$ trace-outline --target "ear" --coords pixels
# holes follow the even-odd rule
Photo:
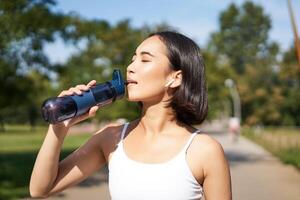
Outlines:
[[[182,81],[182,71],[180,70],[173,72],[172,76],[174,80],[174,81],[170,86],[170,88],[174,88],[179,87]]]

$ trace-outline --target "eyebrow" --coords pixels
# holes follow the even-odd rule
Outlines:
[[[148,55],[152,57],[156,57],[151,53],[146,51],[143,51],[139,53],[142,55]],[[134,53],[134,55],[137,55],[137,53]]]

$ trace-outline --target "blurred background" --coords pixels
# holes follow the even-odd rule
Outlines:
[[[176,30],[194,39],[200,46],[205,60],[209,101],[209,113],[206,121],[200,127],[219,138],[224,147],[232,167],[239,162],[247,164],[255,162],[233,153],[240,150],[248,141],[262,152],[266,150],[266,155],[275,156],[283,166],[293,167],[292,177],[299,177],[300,161],[300,64],[300,47],[297,27],[300,21],[300,1],[292,0],[289,8],[286,0],[261,1],[257,0],[250,1],[238,0],[184,1],[156,0],[143,2],[135,0],[123,1],[114,0],[103,2],[92,0],[79,1],[31,0],[0,0],[0,199],[18,199],[28,197],[28,185],[34,161],[47,129],[47,125],[43,120],[40,112],[41,104],[46,98],[58,95],[61,91],[77,84],[86,83],[93,79],[103,82],[111,79],[112,69],[120,68],[124,75],[138,44],[151,32],[162,30]],[[62,158],[78,147],[96,130],[113,121],[123,122],[133,120],[139,116],[138,106],[123,99],[101,109],[94,118],[75,127],[67,138],[62,153]],[[290,187],[300,188],[300,178],[293,180]],[[234,195],[248,195],[239,193],[241,189],[234,187]],[[275,189],[266,183],[262,187],[271,191]],[[231,121],[238,128],[234,130],[229,126]],[[233,185],[239,187],[237,183],[238,179],[233,178]],[[236,199],[262,199],[249,197]],[[99,185],[101,181],[96,181],[94,185]],[[90,184],[84,184],[86,189]],[[69,198],[63,195],[59,198]],[[253,155],[246,150],[246,154]]]

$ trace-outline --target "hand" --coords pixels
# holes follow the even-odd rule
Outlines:
[[[53,125],[55,129],[56,128],[63,129],[68,129],[72,126],[84,120],[92,117],[95,116],[97,109],[98,111],[99,106],[94,106],[90,108],[88,112],[82,115],[75,117]],[[59,97],[74,95],[80,95],[85,91],[87,91],[92,87],[96,85],[96,81],[95,80],[91,80],[87,85],[78,85],[74,87],[72,87],[67,90],[62,91],[58,96]]]

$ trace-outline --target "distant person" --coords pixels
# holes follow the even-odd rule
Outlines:
[[[36,159],[30,182],[30,194],[34,197],[46,197],[62,191],[68,187],[77,184],[108,163],[109,171],[109,189],[112,200],[176,200],[201,199],[205,195],[205,200],[231,200],[231,184],[229,167],[222,148],[217,141],[193,127],[192,124],[200,124],[206,117],[208,108],[206,87],[204,62],[199,48],[192,40],[181,34],[173,32],[159,32],[150,35],[138,46],[130,64],[127,68],[127,84],[128,101],[138,102],[141,108],[141,116],[136,120],[120,125],[109,125],[105,128],[97,132],[82,146],[59,163],[59,157],[62,145],[70,127],[85,119],[94,116],[99,107],[92,107],[88,114],[50,126],[42,146]],[[96,81],[92,81],[85,85],[78,85],[67,90],[61,92],[59,96],[63,96],[82,93],[95,85]]]
[[[231,117],[229,120],[229,132],[232,142],[234,142],[238,141],[239,136],[240,132],[240,119],[236,117]]]

